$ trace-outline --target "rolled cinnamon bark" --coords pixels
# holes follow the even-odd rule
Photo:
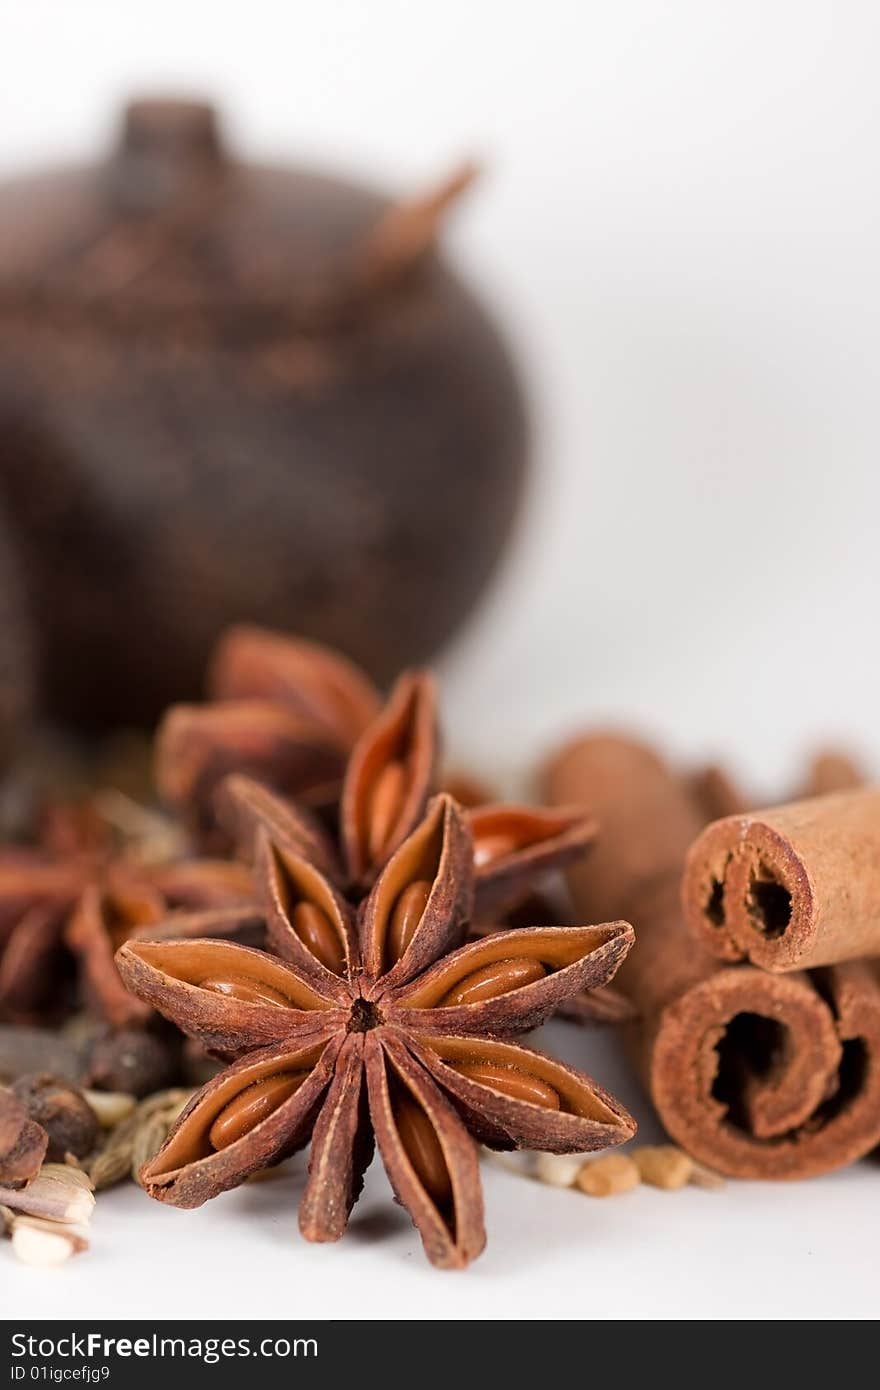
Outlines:
[[[759,803],[759,798],[748,796],[742,785],[732,777],[728,768],[717,764],[707,764],[691,772],[687,778],[687,783],[704,821],[708,822],[743,813]],[[838,748],[827,747],[819,750],[811,757],[799,786],[786,796],[786,800],[796,801],[864,786],[869,780],[862,765],[849,754]]]
[[[811,758],[803,786],[791,799],[798,800],[862,787],[870,780],[860,762],[841,749],[830,747],[818,750]],[[736,806],[723,814],[731,814],[744,808]]]
[[[727,769],[717,764],[709,764],[697,769],[688,776],[687,785],[704,820],[708,822],[745,811],[753,802],[746,796],[742,788],[733,779]]]
[[[759,812],[727,817],[708,826],[687,852],[682,890],[685,919],[693,932],[714,955],[727,960],[747,959],[769,971],[782,972],[880,955],[880,790],[868,788],[822,796]]]
[[[549,803],[584,804],[600,821],[600,833],[589,860],[568,872],[581,919],[592,920],[596,904],[635,923],[637,944],[615,980],[640,1011],[639,1019],[623,1030],[661,1121],[671,1137],[707,1166],[737,1178],[797,1179],[830,1171],[867,1154],[880,1142],[880,979],[873,964],[858,962],[816,971],[774,976],[750,965],[725,965],[703,948],[684,923],[679,894],[682,861],[698,814],[686,784],[649,749],[624,738],[587,737],[568,747],[546,768],[542,784]]]
[[[612,920],[605,910],[620,901],[622,894],[639,894],[643,886],[671,873],[677,875],[688,847],[702,829],[703,819],[686,781],[672,774],[661,758],[648,746],[616,734],[603,732],[585,736],[566,745],[541,773],[541,792],[550,806],[587,806],[599,820],[599,830],[589,854],[574,864],[568,876],[579,910],[594,914],[583,920],[600,921]]]

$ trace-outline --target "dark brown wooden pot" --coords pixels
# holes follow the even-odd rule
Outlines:
[[[481,307],[432,250],[439,219],[464,177],[422,200],[394,206],[372,192],[322,175],[242,164],[224,152],[211,109],[191,103],[141,102],[127,110],[120,146],[106,164],[17,180],[0,188],[0,511],[0,549],[22,577],[11,661],[0,640],[0,660],[26,688],[26,645],[32,644],[42,702],[52,716],[82,729],[152,720],[168,701],[197,695],[209,646],[225,623],[242,619],[293,630],[339,645],[382,679],[431,653],[462,621],[489,577],[510,530],[523,482],[527,436],[522,399],[507,353]]]

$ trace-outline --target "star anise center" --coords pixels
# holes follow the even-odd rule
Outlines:
[[[376,1005],[360,997],[353,1002],[349,1019],[347,1025],[347,1032],[352,1033],[357,1032],[364,1033],[368,1032],[384,1023],[384,1017]]]

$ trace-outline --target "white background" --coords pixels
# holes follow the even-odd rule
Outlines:
[[[465,152],[483,157],[490,173],[450,226],[449,248],[495,306],[517,344],[536,410],[538,470],[527,516],[501,582],[444,664],[453,745],[496,767],[521,771],[564,730],[595,719],[642,725],[682,756],[727,755],[767,795],[796,777],[805,748],[830,733],[875,757],[880,746],[878,680],[880,285],[880,101],[876,76],[880,13],[873,3],[766,0],[622,0],[618,3],[497,0],[193,3],[4,2],[0,6],[0,172],[95,152],[112,111],[132,88],[217,94],[241,149],[265,158],[304,158],[367,174],[400,190],[415,188]],[[490,1252],[462,1279],[427,1272],[404,1220],[391,1215],[379,1176],[344,1247],[306,1250],[295,1234],[295,1179],[239,1192],[192,1216],[161,1209],[130,1190],[100,1203],[92,1254],[56,1276],[31,1275],[0,1260],[5,1313],[340,1314],[348,1290],[366,1298],[365,1312],[419,1315],[856,1315],[876,1312],[876,1167],[794,1187],[729,1186],[723,1193],[639,1194],[605,1204],[536,1188],[498,1171],[488,1178]],[[600,1044],[567,1032],[562,1046],[607,1079]],[[228,1292],[244,1272],[244,1307]]]

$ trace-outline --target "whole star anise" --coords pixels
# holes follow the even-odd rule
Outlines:
[[[485,1244],[476,1140],[496,1148],[531,1147],[559,1152],[586,1151],[628,1140],[636,1127],[624,1109],[584,1074],[510,1040],[545,1020],[563,999],[609,980],[634,939],[629,924],[519,930],[463,945],[470,921],[474,880],[473,839],[467,821],[451,798],[441,794],[389,860],[368,895],[352,905],[313,861],[297,852],[275,808],[256,833],[257,880],[277,956],[220,941],[130,941],[117,954],[119,970],[130,989],[210,1049],[237,1059],[193,1097],[158,1154],[140,1172],[150,1195],[175,1205],[193,1207],[312,1142],[309,1176],[300,1210],[300,1229],[308,1240],[330,1241],[342,1236],[376,1143],[397,1198],[411,1214],[431,1262],[442,1267],[463,1267]]]

